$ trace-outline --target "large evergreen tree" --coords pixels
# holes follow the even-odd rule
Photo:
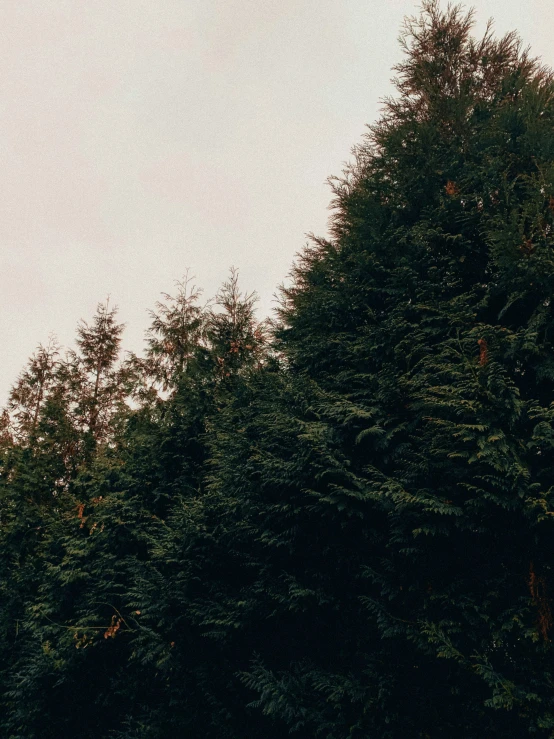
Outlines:
[[[378,681],[387,676],[380,735],[454,735],[464,715],[462,735],[520,735],[528,729],[552,729],[550,626],[552,430],[553,371],[552,318],[553,87],[552,76],[521,50],[515,34],[496,41],[489,32],[478,43],[469,36],[473,17],[454,7],[444,12],[432,1],[420,18],[408,21],[403,39],[406,60],[397,67],[399,96],[387,103],[384,116],[356,151],[355,163],[343,179],[334,181],[336,210],[331,241],[315,241],[295,270],[293,286],[285,292],[281,340],[294,370],[316,381],[322,399],[313,407],[346,461],[342,476],[329,479],[328,502],[366,518],[366,535],[378,543],[373,553],[368,547],[353,581],[368,612],[364,633],[377,633],[388,642],[385,673],[369,668]],[[369,665],[376,649],[369,647]]]
[[[384,116],[356,151],[352,169],[334,183],[336,208],[331,240],[315,240],[302,256],[284,293],[279,347],[288,361],[286,390],[263,392],[215,435],[210,505],[236,567],[215,586],[213,572],[205,581],[213,596],[203,609],[230,640],[239,625],[248,633],[255,665],[244,677],[260,697],[258,707],[307,736],[515,736],[553,730],[551,655],[551,519],[553,359],[551,297],[553,289],[552,228],[553,83],[550,74],[521,50],[515,34],[495,41],[489,31],[479,43],[471,38],[472,17],[456,7],[442,12],[435,2],[426,4],[422,17],[407,22],[403,39],[406,59],[397,67],[399,96],[387,103]]]

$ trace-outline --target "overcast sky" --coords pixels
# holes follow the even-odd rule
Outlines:
[[[390,68],[400,57],[397,39],[403,16],[414,13],[418,5],[407,0],[0,0],[0,405],[31,352],[54,331],[65,345],[72,343],[77,322],[92,317],[97,303],[109,294],[127,325],[124,347],[140,350],[149,307],[189,268],[208,298],[215,293],[231,265],[238,266],[244,288],[259,292],[261,313],[270,313],[273,295],[310,232],[326,234],[330,194],[325,179],[340,172],[367,124],[378,116],[380,99],[391,92]],[[492,15],[498,34],[515,28],[543,61],[554,66],[554,4],[549,0],[477,0],[477,32]]]

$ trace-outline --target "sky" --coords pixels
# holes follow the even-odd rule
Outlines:
[[[378,117],[382,98],[392,93],[391,68],[402,57],[397,41],[403,17],[417,12],[418,4],[405,0],[37,0],[0,0],[0,407],[6,400],[9,388],[35,348],[53,332],[66,347],[72,345],[79,319],[91,320],[98,302],[110,297],[126,327],[123,347],[140,352],[150,308],[188,270],[209,299],[235,265],[244,288],[259,293],[260,318],[271,313],[275,293],[310,234],[326,235],[331,195],[326,178],[340,174],[367,125]],[[545,63],[554,66],[554,4],[549,0],[476,0],[476,34],[492,16],[497,35],[515,29]]]

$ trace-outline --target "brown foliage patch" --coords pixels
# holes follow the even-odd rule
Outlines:
[[[114,639],[116,635],[121,626],[122,621],[121,617],[119,617],[114,614],[112,617],[110,626],[109,626],[104,633],[104,638],[106,639],[110,637]]]
[[[445,190],[446,192],[449,197],[454,197],[459,194],[459,190],[455,182],[451,180],[448,180],[447,185],[446,183]]]
[[[479,364],[484,367],[488,362],[488,347],[487,343],[485,339],[482,338],[478,340],[478,344],[480,349],[479,360]]]

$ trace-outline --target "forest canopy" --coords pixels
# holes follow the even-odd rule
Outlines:
[[[482,39],[472,38],[473,13],[430,0],[403,27],[395,95],[353,151],[352,165],[332,182],[333,214],[329,239],[314,237],[297,258],[274,321],[257,320],[255,294],[242,293],[236,270],[208,303],[187,277],[153,307],[143,355],[122,352],[123,327],[109,302],[101,303],[92,319],[78,323],[75,348],[65,352],[53,338],[37,350],[14,383],[0,420],[0,734],[10,739],[77,737],[240,739],[299,737],[406,739],[554,737],[553,607],[554,585],[554,79],[524,48],[515,32],[496,39],[490,25]]]

